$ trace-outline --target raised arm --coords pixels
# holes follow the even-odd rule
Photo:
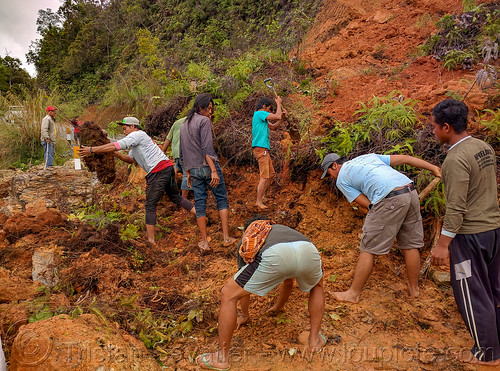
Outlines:
[[[283,115],[282,102],[282,98],[278,95],[275,100],[277,105],[277,108],[276,113],[270,113],[267,117],[266,119],[273,122],[281,120]],[[275,130],[279,127],[280,123],[276,123],[273,125],[274,124],[269,124],[268,126],[271,130]],[[274,125],[279,125],[278,126],[278,127],[274,128],[273,129]]]
[[[412,156],[406,155],[390,155],[390,165],[393,166],[402,165],[404,164],[419,168],[428,170],[432,172],[436,177],[441,177],[441,170],[437,165],[433,165],[426,161]]]

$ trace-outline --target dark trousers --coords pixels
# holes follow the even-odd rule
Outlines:
[[[171,201],[189,211],[193,208],[193,204],[189,201],[185,199],[180,195],[175,179],[174,166],[170,166],[157,172],[148,174],[146,177],[146,199],[145,203],[146,217],[146,225],[156,225],[156,212],[157,204],[165,193],[167,194]]]
[[[450,244],[450,261],[451,281],[456,302],[460,313],[475,343],[471,351],[479,361],[492,361],[500,358],[500,298],[500,228],[490,231],[474,234],[457,234]]]

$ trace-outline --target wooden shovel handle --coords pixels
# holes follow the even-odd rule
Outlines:
[[[439,177],[437,177],[433,179],[428,185],[419,195],[419,199],[421,200],[425,198],[437,185],[440,182],[441,178]]]

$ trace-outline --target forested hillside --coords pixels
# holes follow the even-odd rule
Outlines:
[[[58,88],[76,98],[83,96],[87,98],[87,104],[99,103],[109,92],[113,85],[132,90],[147,90],[143,94],[162,94],[165,84],[178,77],[174,71],[182,71],[191,62],[210,67],[213,72],[225,72],[230,66],[229,61],[244,56],[246,52],[267,49],[286,54],[300,39],[311,24],[320,5],[321,1],[267,1],[257,2],[246,0],[227,1],[189,0],[84,1],[66,0],[57,11],[39,10],[38,31],[42,38],[32,45],[29,55],[29,61],[35,64],[38,74],[38,83],[41,88],[52,89]]]

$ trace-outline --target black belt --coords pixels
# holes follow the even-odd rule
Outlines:
[[[413,183],[409,183],[411,184],[406,185],[402,188],[397,189],[390,192],[385,198],[389,198],[402,194],[408,193],[414,190],[415,189]]]

